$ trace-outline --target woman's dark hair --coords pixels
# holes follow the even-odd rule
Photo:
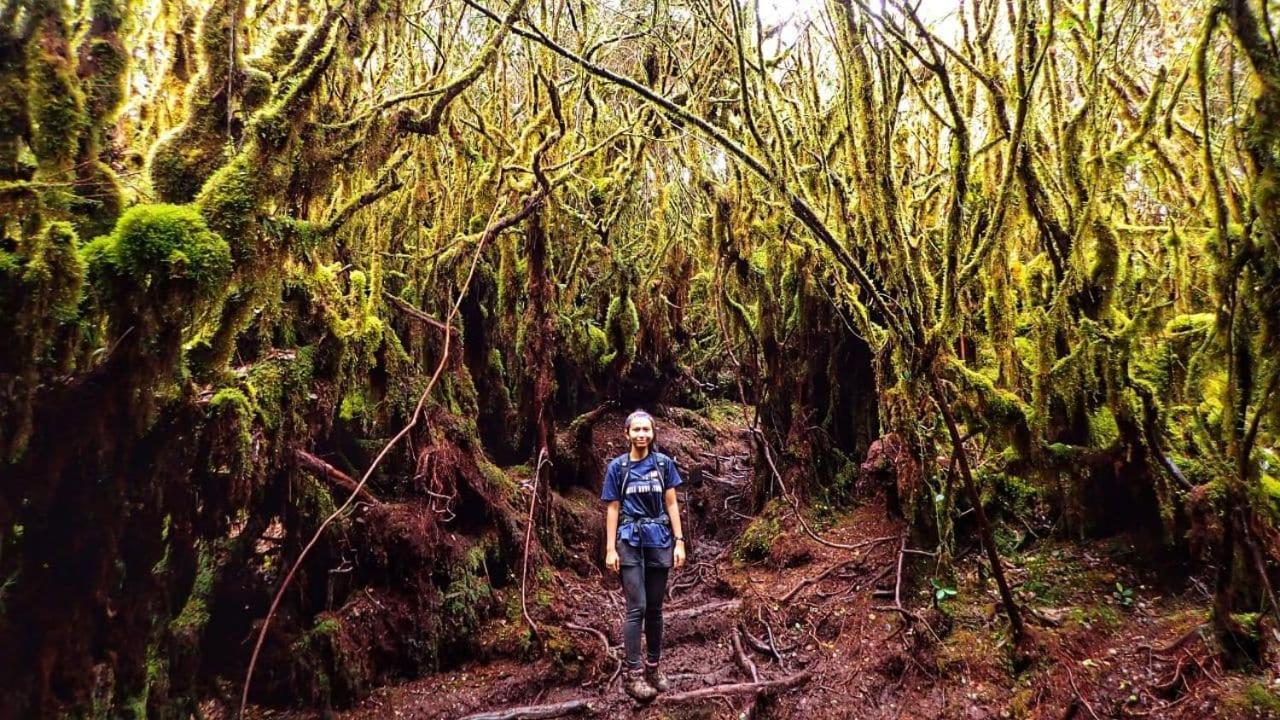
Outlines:
[[[648,419],[652,427],[654,423],[652,416],[646,411],[642,409],[637,409],[627,416],[624,426],[624,429],[629,430],[634,420],[641,419]]]

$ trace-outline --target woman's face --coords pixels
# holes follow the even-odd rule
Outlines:
[[[641,417],[633,420],[627,430],[628,439],[632,446],[639,448],[647,447],[651,444],[653,437],[653,429],[651,420],[645,417]]]

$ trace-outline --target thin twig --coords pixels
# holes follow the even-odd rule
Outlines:
[[[521,600],[523,617],[529,625],[534,636],[539,637],[538,629],[528,612],[526,599],[527,591],[527,573],[534,518],[538,492],[538,483],[543,466],[550,462],[547,456],[547,451],[544,446],[539,453],[537,465],[533,474],[528,517],[525,536],[521,580]]]

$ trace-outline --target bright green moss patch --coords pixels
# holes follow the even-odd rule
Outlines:
[[[952,361],[948,367],[967,388],[975,394],[983,416],[997,424],[1002,425],[1025,422],[1029,410],[1018,397],[1012,393],[996,387],[991,377],[986,374],[972,370],[959,361]]]
[[[183,280],[193,284],[198,297],[209,299],[221,293],[231,274],[231,258],[226,242],[208,228],[200,214],[191,206],[157,204],[136,206],[123,214],[106,244],[95,246],[91,252],[91,263],[105,261],[115,266],[116,272],[143,287],[153,286],[168,280]]]
[[[1228,699],[1226,703],[1228,709],[1238,712],[1250,712],[1257,713],[1259,717],[1273,718],[1280,717],[1280,695],[1273,688],[1261,680],[1252,682],[1244,688],[1243,692]]]

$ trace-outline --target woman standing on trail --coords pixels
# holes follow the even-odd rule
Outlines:
[[[654,432],[652,416],[641,409],[628,416],[625,426],[630,451],[610,461],[605,477],[601,499],[607,503],[606,518],[607,548],[605,564],[612,570],[620,571],[626,602],[626,614],[623,629],[627,673],[623,689],[636,700],[648,703],[669,686],[659,668],[662,634],[662,609],[670,568],[682,566],[686,558],[676,491],[682,480],[671,457],[652,450]],[[640,655],[640,639],[642,623],[647,647],[647,658],[642,667]]]

